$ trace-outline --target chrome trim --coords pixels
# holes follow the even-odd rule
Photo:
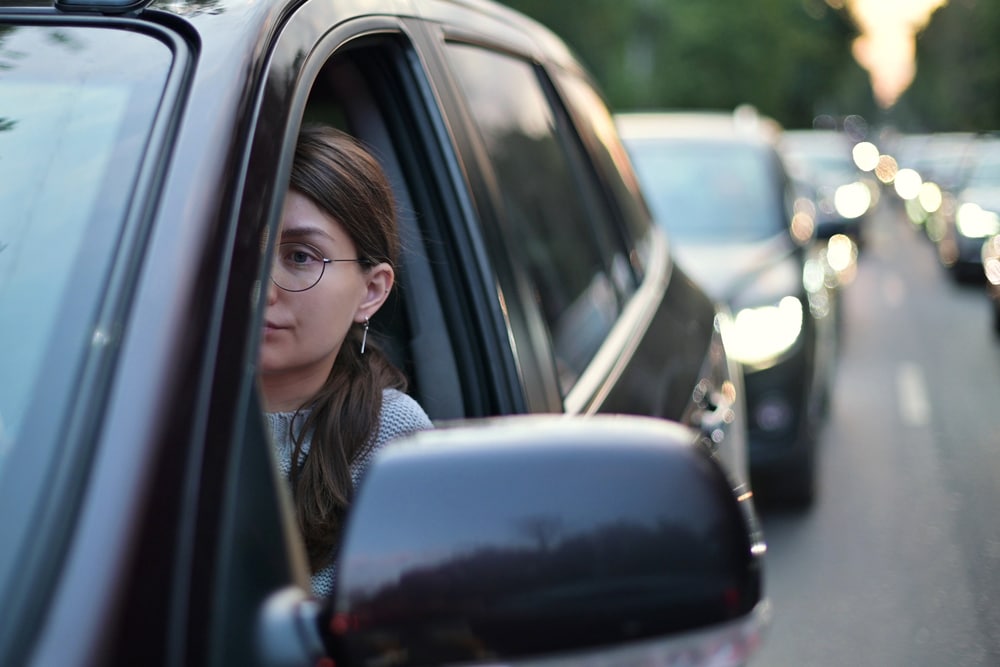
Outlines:
[[[745,616],[723,624],[670,637],[658,638],[605,648],[594,648],[584,651],[541,658],[532,658],[516,661],[517,667],[673,667],[679,665],[690,667],[743,667],[760,650],[772,620],[773,613],[770,601],[764,598]],[[509,667],[510,663],[485,663],[483,667]]]

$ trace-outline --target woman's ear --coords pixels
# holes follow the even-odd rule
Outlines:
[[[374,315],[386,300],[394,284],[395,276],[392,266],[387,263],[379,263],[366,272],[366,283],[367,291],[364,299],[360,305],[355,317],[355,321],[360,323]]]

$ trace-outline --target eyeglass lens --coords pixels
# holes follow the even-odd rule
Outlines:
[[[290,242],[279,244],[277,256],[272,272],[272,280],[279,287],[287,291],[305,291],[317,284],[322,277],[326,265],[330,260],[326,259],[315,247],[303,243]]]

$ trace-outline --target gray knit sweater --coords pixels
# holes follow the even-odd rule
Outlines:
[[[356,487],[379,449],[393,439],[416,431],[431,428],[432,424],[422,407],[410,396],[395,389],[384,389],[383,394],[383,403],[377,432],[370,441],[369,445],[351,465],[350,470],[352,482]],[[290,477],[292,455],[295,447],[293,433],[297,435],[309,413],[308,409],[297,412],[285,412],[265,413],[273,435],[280,470],[286,478]],[[312,575],[313,594],[319,597],[328,597],[332,592],[336,564],[332,562]],[[311,442],[311,434],[304,439],[300,456],[300,465],[304,461]]]

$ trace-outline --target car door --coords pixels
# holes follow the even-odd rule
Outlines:
[[[383,308],[373,325],[373,335],[408,373],[413,392],[435,420],[527,411],[522,369],[535,367],[518,358],[511,344],[510,325],[491,260],[478,229],[478,209],[455,153],[427,46],[429,30],[418,18],[398,14],[396,2],[355,15],[339,6],[313,0],[297,9],[278,32],[261,80],[257,105],[247,113],[245,164],[232,188],[238,194],[226,274],[224,315],[219,322],[220,351],[207,430],[221,439],[208,444],[191,481],[195,520],[188,524],[190,557],[183,578],[183,592],[174,592],[174,610],[184,609],[172,634],[161,640],[183,664],[260,663],[261,610],[275,604],[278,625],[291,610],[280,606],[281,594],[295,599],[308,586],[282,480],[276,479],[254,380],[253,365],[259,335],[255,328],[263,307],[259,286],[267,279],[267,262],[288,178],[295,139],[302,123],[319,122],[339,126],[364,141],[380,159],[396,190],[405,251],[396,300]]]
[[[623,304],[635,289],[636,279],[619,235],[610,223],[587,157],[555,90],[536,57],[537,46],[526,32],[511,29],[500,19],[436,3],[426,3],[424,11],[448,16],[432,32],[444,79],[441,84],[452,103],[445,105],[479,216],[478,225],[503,295],[528,406],[531,411],[564,411],[574,403],[564,401],[574,387],[589,386],[591,393],[605,379],[606,369],[595,375],[593,361],[619,318]]]
[[[479,220],[506,302],[514,344],[519,353],[532,411],[558,410],[571,413],[624,412],[696,421],[691,394],[703,376],[715,374],[706,360],[721,353],[713,303],[674,266],[664,237],[654,228],[607,107],[579,64],[543,34],[513,30],[496,20],[431,1],[423,5],[427,13],[437,10],[449,20],[439,22],[434,35],[448,80],[441,85],[454,97],[452,125],[478,210],[490,212]],[[711,377],[713,387],[722,379]]]

